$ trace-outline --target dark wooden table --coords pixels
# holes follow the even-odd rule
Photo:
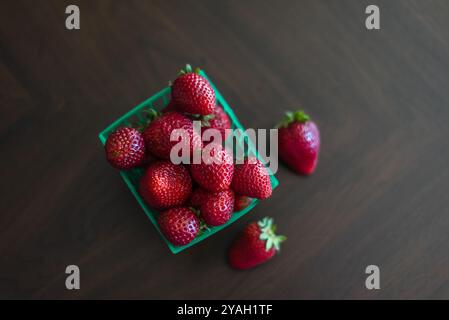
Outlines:
[[[65,8],[73,1],[4,1],[0,14],[0,168],[1,177],[0,228],[0,298],[215,298],[219,299],[278,298],[449,298],[449,3],[445,1],[240,1],[74,1],[81,9],[81,30],[65,30]],[[170,253],[117,173],[107,164],[97,133],[119,116],[166,85],[186,62],[203,67],[235,110],[244,127],[271,128],[286,110],[303,106],[321,127],[322,149],[318,172],[309,178],[299,177],[284,167],[276,174],[281,184],[270,199],[230,227],[178,256]],[[251,271],[237,272],[227,266],[224,251],[244,224],[267,215],[274,216],[282,233],[289,237],[280,255],[269,263]],[[369,31],[365,28],[365,7],[373,2],[381,8],[381,30]],[[65,288],[65,268],[72,263],[81,268],[81,290],[71,292]],[[365,289],[365,266],[373,264],[381,267],[381,290]]]

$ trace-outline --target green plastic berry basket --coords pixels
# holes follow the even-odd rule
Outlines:
[[[174,246],[164,237],[159,228],[157,221],[158,211],[148,207],[138,191],[138,187],[139,181],[144,172],[144,168],[136,168],[126,171],[120,171],[120,174],[128,187],[154,226],[168,246],[172,253],[176,254],[196,244],[228,226],[249,212],[258,204],[259,200],[255,199],[245,208],[238,212],[234,212],[230,220],[221,226],[213,227],[202,231],[193,241],[186,245],[182,246]],[[118,119],[101,132],[99,134],[100,141],[104,145],[110,133],[120,126],[133,126],[133,124],[143,121],[145,118],[145,110],[149,108],[160,110],[166,106],[170,99],[171,87],[166,87],[125,114]],[[243,148],[245,154],[254,154],[259,160],[263,160],[259,155],[256,149],[251,141],[244,132],[245,130],[239,121],[231,108],[204,72],[205,71],[201,71],[201,75],[209,81],[215,92],[218,104],[222,107],[231,120],[233,129],[240,129],[243,133],[236,142],[236,148]],[[275,189],[280,184],[270,170],[269,170],[272,189]]]

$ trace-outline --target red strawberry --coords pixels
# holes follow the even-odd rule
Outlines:
[[[265,218],[260,221],[251,223],[245,228],[240,236],[233,243],[228,252],[228,258],[231,266],[237,269],[247,269],[252,268],[265,262],[272,258],[276,252],[280,250],[280,244],[287,239],[283,236],[278,236],[275,234],[276,226],[272,224],[273,220],[270,218]]]
[[[179,110],[186,113],[204,115],[213,114],[216,102],[215,92],[206,79],[198,74],[200,69],[193,71],[190,65],[187,65],[185,70],[181,70],[181,75],[173,82],[171,95],[174,102]]]
[[[177,165],[173,164],[169,161],[157,161],[151,164],[150,164],[145,173],[140,180],[139,191],[142,196],[149,205],[157,209],[164,209],[183,205],[190,196],[192,188],[192,182],[188,170],[182,165]]]
[[[236,195],[235,198],[234,208],[235,212],[237,212],[241,211],[247,207],[252,201],[252,199],[246,196]]]
[[[246,159],[243,164],[236,164],[235,167],[233,180],[231,186],[235,193],[243,196],[247,196],[252,198],[265,199],[271,196],[272,192],[270,177],[268,172],[264,165],[256,158],[251,157]]]
[[[181,113],[175,112],[168,112],[161,115],[152,121],[145,130],[143,134],[147,149],[151,153],[156,156],[163,159],[170,159],[170,154],[172,147],[178,144],[178,141],[170,141],[170,137],[173,130],[178,129],[183,129],[188,136],[186,138],[190,144],[190,150],[192,155],[193,150],[202,146],[201,138],[198,133],[195,132],[193,128],[193,121]]]
[[[222,225],[228,221],[231,217],[233,212],[234,206],[234,194],[232,190],[228,190],[216,192],[209,192],[203,189],[198,189],[193,192],[192,197],[190,202],[193,207],[199,209],[201,217],[207,225],[214,226]]]
[[[280,157],[291,169],[300,174],[309,175],[313,173],[317,165],[320,146],[320,137],[318,128],[314,122],[310,120],[309,116],[302,111],[295,112],[287,112],[285,117],[279,128],[278,134],[279,136],[279,153]]]
[[[188,208],[184,207],[176,207],[168,210],[160,214],[158,218],[158,224],[161,231],[164,235],[172,244],[176,246],[185,245],[191,242],[195,238],[199,231],[200,225],[200,221],[192,210]]]
[[[233,159],[231,154],[224,148],[220,145],[216,144],[210,144],[202,150],[201,164],[191,164],[190,168],[193,179],[202,187],[212,192],[225,190],[228,189],[232,181],[234,169]]]
[[[203,116],[204,121],[203,121],[201,133],[204,138],[204,132],[209,129],[216,129],[220,132],[222,141],[224,143],[227,137],[226,133],[226,129],[231,129],[231,122],[228,116],[221,107],[217,105],[215,108],[214,115]]]
[[[145,146],[142,134],[137,129],[126,127],[122,127],[110,134],[105,145],[106,157],[110,164],[116,168],[123,170],[130,169],[139,165],[145,160]]]

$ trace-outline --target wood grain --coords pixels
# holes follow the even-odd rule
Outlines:
[[[65,30],[65,8],[70,1],[6,0],[0,12],[0,173],[2,177],[0,211],[0,298],[74,298],[276,299],[449,298],[449,144],[449,58],[448,1],[375,1],[381,9],[381,31],[367,31],[364,25],[366,1],[105,1],[76,1],[81,10],[81,31]],[[303,179],[282,166],[277,175],[280,185],[271,198],[235,224],[206,241],[176,256],[169,252],[118,175],[106,162],[96,134],[127,110],[163,87],[186,61],[203,67],[247,128],[271,128],[286,110],[303,106],[321,127],[322,149],[317,174]],[[249,272],[236,272],[227,266],[224,253],[234,236],[246,223],[267,215],[273,216],[288,239],[280,255],[269,263]],[[65,266],[75,264],[81,268],[81,291],[65,290]],[[365,290],[365,266],[375,264],[381,268],[381,291]]]

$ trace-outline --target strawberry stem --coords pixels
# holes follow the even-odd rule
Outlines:
[[[291,123],[295,122],[304,123],[310,120],[310,118],[304,111],[300,110],[293,112],[289,111],[285,113],[284,117],[281,122],[277,125],[277,128],[283,128],[288,127]]]
[[[191,65],[190,64],[186,64],[186,66],[178,72],[178,76],[181,76],[186,74],[191,73],[199,74],[201,70],[201,69],[197,67],[198,68],[193,69]]]
[[[162,114],[153,108],[150,108],[148,109],[143,110],[144,113],[146,113],[147,118],[150,122],[157,118]]]
[[[201,121],[201,127],[210,127],[210,120],[214,119],[215,118],[215,114],[204,115],[196,114],[190,114],[191,118],[198,121]]]
[[[147,108],[149,109],[145,109],[141,112],[145,114],[145,118],[137,122],[136,129],[138,130],[142,133],[146,128],[149,124],[161,115],[161,113],[152,108]]]
[[[258,222],[258,225],[261,231],[260,237],[260,240],[266,240],[266,244],[265,248],[267,252],[268,251],[272,248],[274,247],[276,251],[280,251],[280,244],[286,240],[287,238],[284,236],[280,235],[276,235],[276,233],[275,233],[277,229],[276,225],[273,224],[273,219],[271,218],[266,217],[264,218]]]
[[[206,115],[201,118],[201,123],[202,127],[208,127],[212,126],[210,124],[210,120],[214,119],[215,118],[215,114],[209,114],[211,115]]]
[[[302,110],[294,112],[294,119],[295,121],[303,123],[309,121],[310,119],[310,117],[303,111]]]

